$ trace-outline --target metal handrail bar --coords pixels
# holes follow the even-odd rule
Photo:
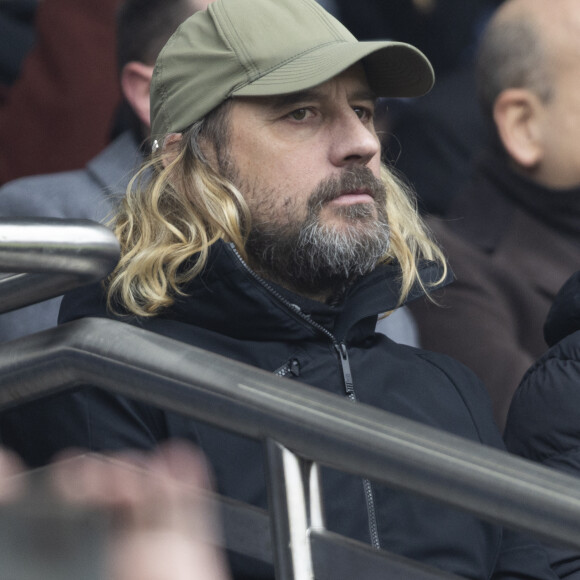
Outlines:
[[[269,524],[277,580],[349,580],[353,578],[367,578],[375,580],[402,578],[410,580],[461,580],[460,577],[385,550],[378,550],[370,545],[330,532],[325,528],[320,468],[318,464],[302,458],[270,438],[265,441],[266,455],[266,480],[268,488]]]
[[[314,577],[318,580],[350,580],[354,578],[371,578],[375,580],[401,578],[416,580],[459,580],[459,577],[384,550],[376,550],[372,546],[323,529],[316,528],[308,530],[310,540]],[[232,551],[244,554],[267,563],[274,563],[271,544],[270,518],[267,511],[229,498],[213,495],[210,500],[214,511],[221,514],[223,523],[223,547]]]
[[[312,566],[316,580],[350,580],[354,578],[367,578],[375,580],[407,579],[418,580],[461,580],[458,576],[384,550],[378,550],[369,545],[315,526],[307,530],[312,558]],[[212,494],[208,500],[212,505],[212,511],[220,514],[223,525],[223,535],[221,547],[270,564],[274,562],[272,546],[272,532],[271,528],[273,517],[272,510],[268,511],[222,496]]]
[[[347,472],[361,475],[468,511],[484,519],[535,534],[542,538],[580,549],[580,487],[576,478],[381,410],[362,404],[354,404],[337,396],[297,382],[289,390],[287,380],[258,369],[124,323],[103,319],[83,319],[57,328],[0,345],[0,408],[59,391],[89,384],[258,439],[271,438],[304,458]]]
[[[306,530],[313,554],[313,577],[317,580],[351,580],[355,578],[366,578],[376,580],[389,580],[393,578],[411,580],[462,580],[457,576],[440,570],[405,557],[382,550],[377,550],[369,545],[314,526],[314,529]],[[268,511],[210,491],[195,489],[196,497],[207,506],[210,512],[218,515],[222,523],[221,533],[212,532],[207,540],[219,547],[270,564],[274,563],[271,527],[276,521],[271,507]],[[17,486],[28,493],[19,495],[16,504],[0,504],[0,520],[5,528],[11,525],[23,530],[23,526],[34,527],[34,521],[46,521],[46,515],[51,514],[50,529],[58,534],[61,521],[65,524],[69,521],[67,505],[62,503],[48,491],[53,467],[49,465],[13,477],[19,479],[26,478]],[[111,461],[110,457],[101,453],[89,452],[93,459],[107,463]],[[125,463],[123,459],[115,458],[115,463],[133,472],[137,467],[132,463]],[[8,509],[12,522],[5,522]],[[71,457],[65,460],[73,463],[77,457]],[[276,578],[282,580],[283,576],[277,574]],[[194,510],[190,517],[197,517]],[[57,578],[63,578],[62,572]]]
[[[119,244],[113,233],[104,226],[90,220],[68,220],[53,218],[20,218],[16,219],[0,218],[0,271],[8,275],[0,275],[0,314],[58,296],[71,289],[100,280],[115,266],[119,257]]]

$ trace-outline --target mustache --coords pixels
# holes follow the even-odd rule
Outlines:
[[[324,204],[334,200],[346,193],[362,190],[372,196],[375,201],[381,203],[386,202],[386,189],[382,181],[376,177],[369,168],[361,166],[347,169],[337,177],[331,177],[324,180],[317,186],[311,195],[308,204],[311,209],[320,209]]]

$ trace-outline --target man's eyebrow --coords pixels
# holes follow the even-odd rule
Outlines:
[[[376,102],[378,98],[376,94],[370,89],[362,89],[357,91],[350,95],[350,99],[353,100],[369,101]]]
[[[288,94],[271,97],[269,107],[274,110],[279,110],[289,108],[298,104],[310,101],[320,100],[324,98],[324,93],[315,88]],[[374,103],[377,99],[377,95],[370,89],[360,89],[349,95],[349,100],[362,101],[371,101]]]
[[[271,98],[269,105],[272,109],[283,109],[291,107],[297,104],[322,98],[322,93],[313,88],[308,90],[300,91],[284,95],[275,96]]]

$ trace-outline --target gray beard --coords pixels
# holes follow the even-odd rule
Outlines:
[[[293,290],[308,295],[328,294],[333,296],[356,278],[372,271],[388,251],[390,243],[390,232],[385,208],[386,192],[383,184],[365,167],[357,167],[348,171],[339,179],[329,179],[319,185],[309,199],[306,219],[301,223],[274,223],[270,220],[253,218],[252,228],[245,246],[252,265],[261,275]],[[366,187],[376,200],[374,204],[358,204],[334,208],[342,217],[340,228],[321,223],[320,215],[323,205],[339,196],[342,192]]]

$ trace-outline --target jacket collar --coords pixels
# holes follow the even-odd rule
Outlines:
[[[143,157],[135,137],[131,131],[126,131],[119,136],[106,148],[89,162],[86,167],[87,171],[100,186],[107,195],[123,195],[130,180],[143,161]]]
[[[382,265],[353,284],[340,305],[332,306],[298,296],[287,291],[281,292],[272,284],[259,278],[240,258],[230,245],[220,241],[213,245],[205,270],[185,288],[186,297],[179,298],[172,309],[160,317],[211,329],[221,334],[227,334],[241,339],[262,340],[304,340],[320,333],[311,322],[323,327],[340,341],[357,337],[361,339],[374,330],[378,314],[395,309],[398,305],[400,287],[399,280],[400,270],[398,265]],[[419,267],[423,283],[433,283],[441,274],[440,268],[433,263],[424,263]],[[418,283],[410,294],[408,302],[424,294]]]
[[[551,228],[557,229],[561,234],[580,241],[580,188],[573,188],[565,190],[556,190],[545,187],[515,172],[508,164],[504,156],[497,153],[490,149],[478,159],[476,170],[467,189],[455,199],[446,217],[449,228],[462,237],[466,238],[486,252],[493,252],[512,222],[514,213],[517,208]]]

